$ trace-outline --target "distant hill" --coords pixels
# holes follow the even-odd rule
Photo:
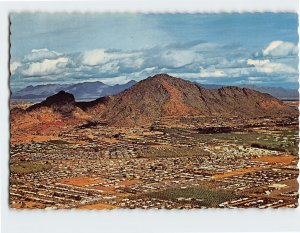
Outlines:
[[[116,94],[130,87],[137,82],[132,80],[127,83],[123,84],[118,84],[111,86],[103,83],[99,81],[95,82],[87,82],[72,84],[49,84],[33,86],[29,86],[14,93],[12,93],[12,100],[33,100],[40,101],[46,98],[59,92],[60,91],[64,91],[73,94],[76,100],[91,100],[96,99],[103,96],[112,95]]]
[[[253,85],[248,85],[244,84],[246,85],[239,85],[239,87],[252,89],[260,92],[269,94],[276,98],[284,100],[285,99],[297,99],[299,98],[299,94],[297,89],[290,89],[279,87],[265,87]],[[208,89],[218,89],[224,87],[225,87],[225,85],[211,84],[202,84],[194,82],[198,85],[204,87]]]
[[[242,85],[239,87],[243,87],[252,89],[263,93],[267,93],[277,98],[282,99],[297,99],[299,98],[299,94],[297,89],[290,89],[279,87],[264,87],[252,85]]]

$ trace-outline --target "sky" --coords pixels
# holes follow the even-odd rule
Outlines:
[[[11,86],[12,91],[21,89],[27,86],[54,83],[71,83],[101,81],[109,85],[126,83],[131,80],[138,81],[158,73],[165,73],[188,80],[206,84],[238,85],[243,84],[251,84],[261,86],[274,86],[290,88],[298,88],[298,21],[297,14],[291,13],[241,13],[195,14],[177,14],[89,13],[85,14],[75,13],[71,14],[63,13],[12,13],[10,17],[11,44],[10,57]]]

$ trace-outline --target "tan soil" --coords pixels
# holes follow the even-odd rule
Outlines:
[[[58,180],[59,183],[72,185],[79,186],[84,186],[92,184],[99,183],[103,182],[103,179],[99,178],[84,177],[84,176],[82,177],[75,177],[69,178]]]
[[[141,183],[141,180],[135,179],[129,179],[127,180],[126,180],[119,182],[119,185],[130,186],[136,184]]]
[[[288,155],[284,156],[268,156],[251,159],[254,161],[267,162],[267,163],[276,164],[276,163],[281,164],[287,165],[294,161],[295,160],[296,160],[295,156]]]
[[[247,168],[239,169],[229,172],[221,174],[219,174],[212,176],[212,179],[219,180],[217,179],[222,179],[228,177],[234,176],[236,175],[240,175],[256,171],[261,170],[263,169],[260,167],[250,167],[252,168]]]

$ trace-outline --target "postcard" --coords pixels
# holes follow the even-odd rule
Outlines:
[[[298,206],[298,120],[299,115],[298,76],[298,16],[294,13],[162,13],[158,14],[142,13],[19,13],[10,13],[10,150],[9,207],[17,209],[70,209],[83,210],[145,209],[268,208],[294,208]]]

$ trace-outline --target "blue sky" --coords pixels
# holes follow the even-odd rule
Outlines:
[[[52,83],[70,83],[88,81],[102,81],[108,84],[125,83],[132,79],[137,81],[158,73],[166,73],[189,80],[204,83],[223,84],[228,85],[251,84],[266,86],[279,86],[291,88],[298,88],[298,36],[297,32],[298,22],[297,15],[292,13],[194,14],[85,14],[15,13],[10,16],[11,22],[11,59],[10,63],[11,77],[11,86],[13,91],[29,85]]]

